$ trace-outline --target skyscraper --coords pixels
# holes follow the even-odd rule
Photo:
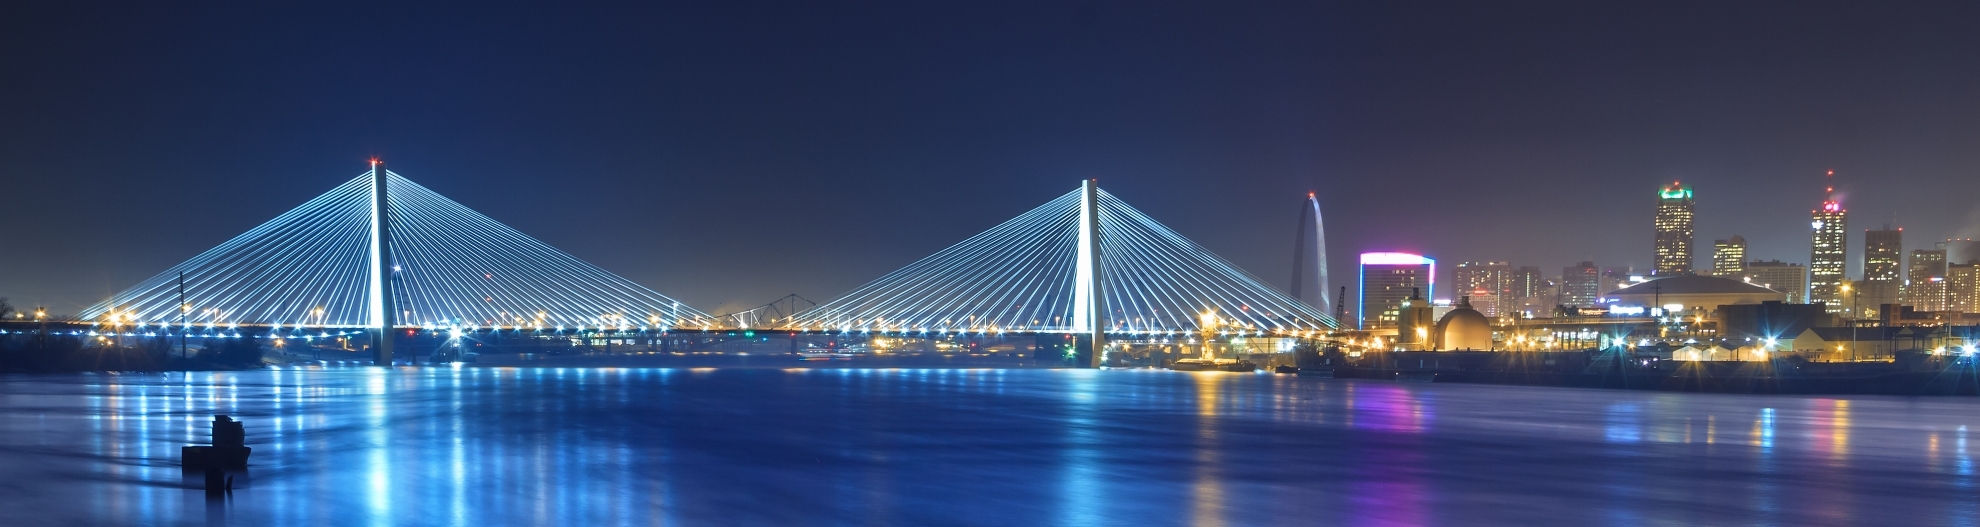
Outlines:
[[[1787,303],[1798,304],[1807,303],[1807,271],[1802,265],[1782,262],[1778,260],[1769,261],[1752,261],[1747,264],[1745,281],[1781,292],[1785,295]]]
[[[1509,291],[1500,300],[1500,313],[1504,314],[1546,308],[1552,302],[1551,293],[1546,292],[1547,283],[1537,266],[1521,266],[1510,272]]]
[[[1713,263],[1713,276],[1738,279],[1744,276],[1746,268],[1746,242],[1741,236],[1735,235],[1728,239],[1716,240],[1714,244]]]
[[[1359,312],[1362,330],[1397,326],[1401,302],[1419,289],[1423,295],[1428,296],[1434,284],[1434,260],[1420,255],[1390,252],[1362,253],[1360,260]]]
[[[1578,306],[1588,306],[1594,304],[1600,293],[1601,279],[1600,271],[1592,261],[1582,261],[1578,265],[1564,268],[1563,277],[1560,293],[1560,301],[1561,305]]]
[[[1694,264],[1692,246],[1694,237],[1693,218],[1693,194],[1690,187],[1674,181],[1672,185],[1660,189],[1655,223],[1654,274],[1660,276],[1692,273]]]
[[[1881,230],[1866,230],[1864,241],[1864,260],[1863,277],[1853,303],[1858,307],[1856,316],[1860,318],[1872,318],[1878,316],[1874,310],[1884,304],[1900,304],[1902,249],[1902,228],[1892,229],[1888,227]]]
[[[1812,251],[1809,269],[1809,303],[1825,303],[1829,313],[1840,313],[1848,307],[1841,291],[1846,269],[1846,210],[1842,208],[1831,185],[1826,188],[1825,198],[1820,207],[1812,211]],[[1833,178],[1832,169],[1828,175]]]
[[[1912,306],[1917,311],[1946,311],[1946,278],[1948,269],[1946,249],[1912,250],[1908,269],[1905,304]]]
[[[1483,290],[1493,296],[1487,304],[1480,304],[1475,297],[1473,306],[1483,314],[1489,317],[1497,316],[1497,301],[1511,295],[1511,268],[1508,262],[1487,262],[1462,262],[1456,265],[1454,271],[1454,289],[1461,295],[1480,296],[1479,290]]]

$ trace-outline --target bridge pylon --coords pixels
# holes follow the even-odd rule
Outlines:
[[[371,333],[375,365],[391,367],[393,359],[393,334],[396,309],[390,280],[393,276],[391,248],[390,205],[388,197],[389,179],[381,161],[374,158],[371,162],[371,226],[368,292]]]
[[[435,332],[520,331],[545,339],[597,331],[661,333],[678,329],[710,329],[717,324],[711,317],[664,295],[581,260],[393,172],[374,159],[370,169],[264,223],[82,311],[82,320],[138,332],[218,338],[239,337],[237,328],[260,327],[255,333],[317,345],[361,332],[370,336],[376,365],[392,364],[399,331]]]
[[[1101,260],[1101,223],[1098,216],[1099,210],[1097,180],[1090,179],[1082,181],[1079,243],[1076,270],[1075,311],[1087,334],[1079,361],[1082,367],[1097,367],[1103,362],[1106,345],[1105,330],[1108,326],[1106,319],[1105,295],[1096,293],[1104,291],[1099,264]]]
[[[1317,337],[1340,326],[1336,320],[1276,287],[1271,287],[1087,181],[1077,189],[934,254],[878,278],[845,295],[795,315],[779,329],[856,335],[891,335],[923,340],[1038,335],[1032,351],[1060,353],[1071,366],[1094,367],[1103,364],[1109,348],[1118,352],[1159,350],[1172,353],[1207,337],[1221,340],[1260,339],[1243,344],[1251,349],[1272,339]]]

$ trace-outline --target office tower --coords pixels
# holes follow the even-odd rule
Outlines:
[[[1689,186],[1675,182],[1660,189],[1655,223],[1654,274],[1660,276],[1692,273],[1694,265],[1692,247],[1694,235],[1693,220],[1693,193]]]
[[[1461,262],[1455,266],[1454,274],[1455,290],[1461,295],[1480,296],[1476,291],[1483,290],[1492,296],[1494,301],[1505,296],[1509,296],[1512,288],[1511,277],[1512,269],[1508,262]],[[1483,306],[1474,301],[1474,306],[1487,317],[1497,316],[1496,303],[1489,307]]]
[[[1785,263],[1778,260],[1752,261],[1748,263],[1745,281],[1781,292],[1786,296],[1786,302],[1793,304],[1807,303],[1807,270],[1800,264]]]
[[[1905,304],[1912,306],[1916,311],[1946,311],[1945,299],[1947,291],[1945,281],[1948,269],[1946,249],[1912,250],[1908,269]]]
[[[1837,200],[1832,185],[1826,188],[1825,198],[1820,207],[1812,211],[1812,251],[1809,269],[1809,303],[1826,303],[1828,313],[1839,313],[1846,309],[1848,304],[1841,291],[1846,269],[1846,211]]]
[[[1362,330],[1397,326],[1400,306],[1415,290],[1427,295],[1434,285],[1435,260],[1420,255],[1390,252],[1363,253],[1360,257],[1359,311]]]
[[[1541,279],[1535,295],[1523,301],[1520,309],[1533,317],[1550,318],[1555,308],[1563,303],[1561,281],[1560,277]]]
[[[1505,294],[1509,300],[1519,300],[1542,296],[1542,290],[1544,286],[1544,280],[1537,266],[1521,266],[1509,273],[1508,290]]]
[[[1500,312],[1499,307],[1501,294],[1481,287],[1459,295],[1468,299],[1469,305],[1481,314],[1487,317],[1498,317]]]
[[[1946,290],[1945,297],[1946,311],[1965,313],[1980,313],[1980,263],[1970,262],[1968,263],[1948,263],[1944,285]]]
[[[1536,266],[1522,266],[1512,270],[1508,275],[1508,288],[1499,300],[1498,310],[1501,316],[1529,311],[1546,311],[1553,301],[1552,294],[1545,291],[1546,281]]]
[[[1901,304],[1902,228],[1892,229],[1888,227],[1881,230],[1866,230],[1864,241],[1864,258],[1863,279],[1858,285],[1861,289],[1854,293],[1853,304],[1858,306],[1857,318],[1871,318],[1878,315],[1871,311],[1884,304]]]
[[[1713,276],[1738,279],[1744,276],[1745,272],[1746,252],[1746,241],[1740,236],[1736,235],[1728,239],[1716,240],[1714,244],[1713,265]]]
[[[1593,262],[1583,260],[1578,265],[1564,268],[1560,294],[1560,304],[1571,306],[1588,306],[1594,304],[1600,293],[1600,272]]]

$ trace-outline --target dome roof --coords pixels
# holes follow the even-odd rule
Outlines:
[[[1728,278],[1696,275],[1677,275],[1636,284],[1610,293],[1610,296],[1631,295],[1718,294],[1731,293],[1739,294],[1770,293],[1776,292],[1762,286]]]
[[[1488,350],[1492,348],[1490,323],[1483,314],[1465,305],[1448,312],[1436,325],[1440,349],[1463,349]]]

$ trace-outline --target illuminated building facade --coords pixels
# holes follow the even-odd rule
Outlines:
[[[1899,304],[1902,281],[1902,229],[1887,228],[1880,230],[1867,230],[1864,239],[1864,257],[1863,279],[1858,285],[1862,290],[1855,292],[1854,304],[1858,306],[1858,318],[1872,318],[1878,315],[1873,311],[1883,304]]]
[[[1783,293],[1787,303],[1796,304],[1807,303],[1807,272],[1805,267],[1799,264],[1787,263],[1777,260],[1753,261],[1748,263],[1745,281]]]
[[[1692,246],[1694,237],[1693,194],[1689,186],[1675,182],[1660,189],[1657,210],[1655,218],[1654,274],[1660,276],[1693,273],[1694,265]]]
[[[1833,186],[1828,186],[1822,205],[1812,211],[1812,250],[1809,268],[1809,303],[1825,303],[1829,313],[1842,313],[1849,305],[1841,289],[1845,277],[1847,236],[1846,213],[1834,195]]]
[[[1489,317],[1497,316],[1497,299],[1510,295],[1512,287],[1512,269],[1508,262],[1461,262],[1454,267],[1454,290],[1474,297],[1473,305],[1478,307],[1480,312]],[[1487,305],[1480,305],[1477,298],[1482,294],[1492,296]]]
[[[1358,301],[1361,329],[1397,327],[1402,302],[1416,292],[1433,291],[1435,263],[1433,259],[1415,254],[1391,252],[1373,252],[1360,255]]]
[[[1905,304],[1913,307],[1915,311],[1934,312],[1946,310],[1946,298],[1947,253],[1946,249],[1912,250],[1907,275],[1907,286],[1905,290]]]
[[[1545,286],[1545,280],[1537,266],[1520,266],[1509,273],[1508,289],[1505,295],[1507,301],[1520,300],[1542,296],[1542,291]]]
[[[1537,266],[1522,266],[1512,270],[1509,274],[1508,289],[1501,297],[1496,308],[1501,316],[1517,312],[1545,310],[1551,305],[1553,294],[1549,289],[1548,282],[1543,276]]]
[[[1600,271],[1593,262],[1585,261],[1577,265],[1564,268],[1560,294],[1560,304],[1571,306],[1589,306],[1594,304],[1600,293],[1601,281]]]
[[[1460,299],[1460,304],[1467,305],[1487,317],[1498,317],[1501,294],[1484,288],[1478,288],[1465,293]]]
[[[1715,240],[1714,246],[1712,275],[1716,276],[1737,279],[1744,278],[1746,271],[1746,261],[1747,245],[1743,237],[1736,235],[1728,239]]]
[[[1947,265],[1945,284],[1946,311],[1965,313],[1980,313],[1980,263],[1952,263]]]

